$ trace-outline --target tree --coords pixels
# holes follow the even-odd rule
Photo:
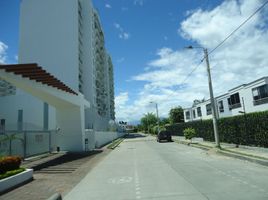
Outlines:
[[[184,117],[183,110],[181,106],[177,106],[179,107],[172,108],[169,113],[169,116],[171,124],[177,123],[184,122]]]
[[[170,122],[169,118],[164,118],[160,120],[160,126],[165,126],[165,125],[170,123]]]
[[[142,117],[140,121],[141,121],[141,126],[142,126],[144,131],[148,131],[149,127],[152,126],[156,125],[157,123],[157,116],[156,118],[155,114],[151,113],[148,113],[146,114]]]

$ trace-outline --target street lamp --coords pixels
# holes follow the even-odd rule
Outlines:
[[[158,132],[157,130],[158,134],[160,130],[159,123],[158,109],[158,104],[156,102],[152,102],[152,101],[149,103],[154,103],[155,104],[157,119],[157,126]]]
[[[215,102],[213,91],[211,76],[210,69],[208,54],[207,48],[201,47],[197,47],[189,46],[185,48],[190,49],[199,48],[203,49],[204,54],[206,62],[207,68],[208,80],[210,96],[212,110],[213,120],[213,124],[214,134],[216,146],[218,148],[220,148],[220,144],[218,132],[217,119],[217,112]]]

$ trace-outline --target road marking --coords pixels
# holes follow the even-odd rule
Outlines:
[[[135,174],[135,189],[136,199],[141,199],[141,193],[140,188],[139,177],[137,169],[137,165],[136,154],[136,148],[134,151],[134,158]]]
[[[247,185],[248,183],[246,181],[242,181],[242,183]]]
[[[255,185],[249,185],[253,188],[257,188],[257,186]]]
[[[125,177],[120,177],[112,178],[108,180],[108,183],[113,184],[123,184],[132,182],[133,178],[131,177],[123,176]]]

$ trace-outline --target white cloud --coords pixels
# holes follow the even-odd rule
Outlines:
[[[120,39],[127,40],[130,38],[130,33],[126,32],[122,27],[120,24],[116,23],[114,23],[114,26],[119,32],[118,36]]]
[[[126,60],[124,59],[126,58],[122,57],[118,59],[117,62],[120,63],[124,62]]]
[[[119,36],[120,39],[124,39],[125,40],[129,39],[130,35],[129,33],[123,32],[125,33],[120,33]]]
[[[128,7],[122,7],[121,10],[124,11],[128,11]]]
[[[121,112],[124,111],[127,109],[127,103],[129,99],[128,94],[128,92],[121,92],[120,94],[115,97],[115,108],[116,116],[118,116],[117,119],[118,120],[125,120],[127,119],[123,119],[125,118],[124,113]],[[119,116],[117,115],[119,114]]]
[[[6,51],[8,48],[8,46],[2,42],[0,40],[0,64],[2,64],[6,63],[7,59]]]
[[[147,71],[132,77],[132,81],[140,81],[144,82],[144,86],[140,92],[132,105],[128,105],[126,109],[118,110],[118,116],[125,117],[129,120],[137,120],[146,112],[154,112],[153,108],[149,106],[149,101],[154,101],[158,102],[160,116],[166,116],[171,107],[179,105],[186,107],[191,106],[194,99],[208,98],[208,88],[205,64],[203,62],[192,75],[188,79],[185,84],[181,84],[187,75],[201,60],[203,53],[200,49],[186,50],[174,50],[170,48],[164,47],[158,50],[156,54],[157,58],[148,62],[146,67]],[[230,89],[243,83],[249,82],[264,76],[268,76],[268,59],[267,52],[268,40],[267,19],[268,9],[266,9],[256,15],[221,47],[210,56],[211,67],[213,67],[212,72],[213,83],[215,96],[225,93]],[[262,0],[251,1],[243,0],[229,0],[210,10],[197,10],[189,15],[180,25],[179,32],[190,44],[195,43],[200,46],[210,49],[214,47],[221,41],[262,4]]]
[[[144,0],[134,0],[134,5],[136,5],[143,6],[144,4]]]
[[[105,4],[105,7],[109,9],[113,7],[109,4]]]

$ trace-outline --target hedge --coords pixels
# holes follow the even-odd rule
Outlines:
[[[259,112],[242,115],[231,117],[218,119],[218,126],[220,141],[223,142],[238,144],[258,146],[264,147],[268,147],[268,111],[263,112]],[[187,128],[194,128],[197,133],[197,137],[201,137],[207,141],[214,141],[213,125],[212,120],[199,120],[201,121],[196,121],[184,123],[180,123],[167,126],[166,125],[166,129],[175,135],[183,136],[183,130]]]
[[[20,168],[21,160],[22,159],[18,156],[8,156],[6,157],[1,157],[0,162],[0,174],[3,174],[7,172],[8,171],[10,171],[15,170]]]

